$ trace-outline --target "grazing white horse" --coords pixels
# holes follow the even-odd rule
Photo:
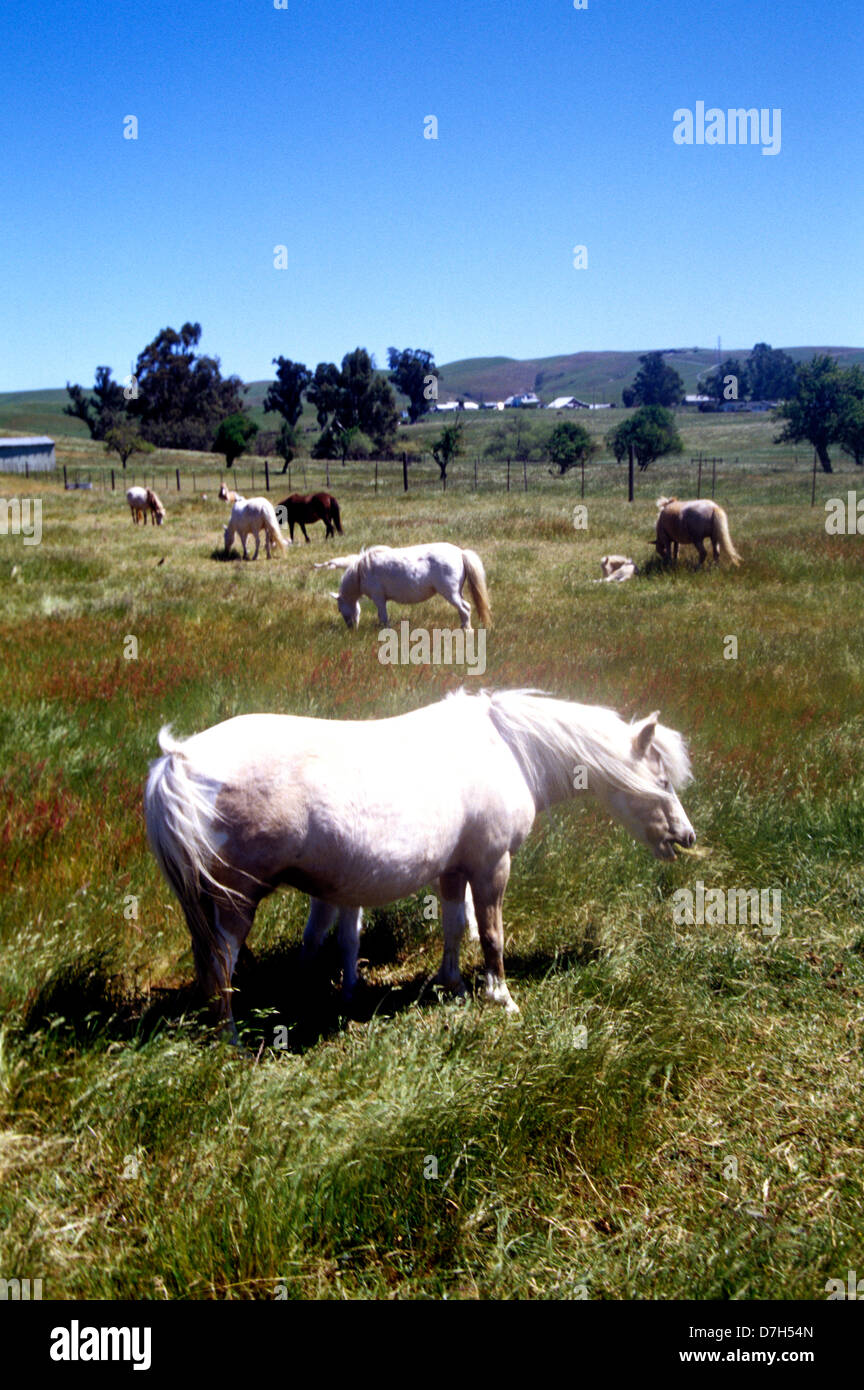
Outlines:
[[[484,569],[479,556],[473,551],[444,542],[400,548],[375,546],[356,554],[332,559],[315,565],[316,569],[341,569],[345,572],[338,592],[331,592],[348,627],[355,628],[359,625],[361,595],[375,602],[381,626],[388,626],[387,600],[407,604],[421,602],[438,593],[457,609],[463,630],[471,630],[471,607],[463,595],[463,588],[467,585],[482,625],[489,626],[491,619]]]
[[[240,715],[181,742],[160,731],[161,758],[152,763],[145,796],[146,828],[154,854],[182,906],[191,935],[199,983],[232,1033],[231,978],[259,902],[283,883],[312,895],[304,937],[304,958],[312,957],[337,918],[346,1000],[355,989],[362,907],[390,904],[437,880],[443,904],[444,955],[437,982],[462,993],[458,951],[466,922],[466,885],[470,885],[484,957],[487,999],[516,1011],[504,978],[502,903],[513,855],[528,835],[539,810],[588,791],[659,859],[675,859],[675,845],[692,846],[696,837],[674,790],[691,777],[682,735],[658,724],[656,713],[631,726],[609,709],[565,702],[529,690],[471,695],[460,692],[411,713],[381,720],[336,721],[271,714]]]
[[[264,531],[266,557],[271,559],[271,541],[285,548],[291,543],[282,534],[274,508],[267,498],[261,497],[247,499],[238,494],[225,490],[223,485],[219,495],[224,491],[233,504],[229,522],[224,531],[225,553],[229,554],[236,534],[242,542],[243,558],[247,560],[246,542],[249,535],[255,535],[255,548],[252,560],[257,559],[260,547],[260,531]]]
[[[164,506],[161,501],[152,489],[139,486],[133,486],[126,490],[126,498],[130,508],[133,522],[139,525],[139,517],[146,526],[148,509],[154,525],[161,525],[166,513]]]

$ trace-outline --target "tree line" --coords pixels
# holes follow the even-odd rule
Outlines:
[[[134,369],[124,384],[113,379],[111,368],[98,365],[92,390],[67,382],[68,403],[63,412],[84,422],[92,439],[103,441],[125,462],[133,453],[165,448],[222,452],[229,466],[248,449],[260,429],[244,410],[245,385],[238,376],[222,377],[220,359],[196,353],[202,331],[200,324],[186,323],[178,330],[163,328],[139,355]],[[428,388],[436,373],[433,355],[425,350],[389,348],[389,374],[378,371],[373,356],[360,346],[343,357],[340,367],[331,362],[318,363],[313,373],[305,364],[280,356],[272,360],[277,371],[263,402],[264,411],[282,416],[281,428],[266,439],[268,450],[280,454],[286,468],[296,449],[304,398],[315,408],[320,434],[312,455],[325,458],[387,454],[393,447],[400,418],[394,386],[409,399],[409,420],[418,420],[434,401],[435,391]]]
[[[244,409],[246,387],[238,376],[222,377],[220,359],[197,353],[202,325],[185,323],[179,331],[166,327],[139,354],[134,371],[124,384],[114,381],[110,367],[98,366],[92,391],[67,383],[66,414],[84,421],[93,439],[101,440],[126,463],[131,454],[161,448],[222,452],[229,467],[250,447],[260,430]],[[385,456],[393,451],[400,419],[395,390],[407,398],[409,423],[417,423],[436,401],[438,372],[431,351],[388,348],[388,373],[380,371],[365,347],[345,354],[340,365],[322,361],[312,371],[303,363],[281,356],[272,359],[277,372],[264,397],[263,410],[282,417],[278,431],[260,433],[258,449],[281,456],[285,472],[299,444],[298,427],[305,399],[315,410],[320,434],[311,452],[317,458]],[[782,426],[774,442],[811,443],[825,472],[832,472],[829,449],[836,444],[864,467],[864,367],[842,368],[827,354],[815,355],[809,363],[796,364],[786,352],[758,342],[744,364],[729,357],[710,372],[705,392],[714,400],[780,400],[774,417]],[[655,459],[684,449],[671,409],[683,402],[684,385],[679,373],[657,351],[641,355],[634,381],[621,393],[625,406],[636,407],[634,414],[608,433],[604,441],[616,459],[645,468]],[[492,429],[487,453],[526,458],[535,455],[551,460],[560,476],[585,462],[598,451],[597,441],[576,421],[560,422],[542,441],[516,415]],[[462,425],[448,424],[430,447],[445,482],[448,466],[462,451]]]

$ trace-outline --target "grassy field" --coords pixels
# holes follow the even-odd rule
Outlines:
[[[336,717],[384,716],[428,702],[463,683],[458,668],[380,665],[374,611],[366,604],[359,632],[349,635],[311,562],[325,555],[322,529],[272,562],[222,562],[215,556],[227,512],[215,497],[215,462],[170,456],[148,462],[169,512],[163,528],[133,528],[122,494],[101,489],[105,452],[85,441],[61,440],[60,461],[95,478],[94,490],[65,492],[55,479],[16,484],[43,503],[42,544],[0,534],[0,847],[0,1277],[43,1278],[43,1298],[740,1298],[823,1299],[825,1282],[859,1266],[864,1219],[862,1108],[864,1073],[864,798],[861,780],[864,541],[825,533],[823,501],[857,486],[852,469],[819,480],[811,509],[809,459],[771,450],[769,421],[703,417],[688,425],[687,447],[725,457],[717,486],[743,566],[650,572],[625,586],[592,585],[607,550],[647,560],[657,493],[693,491],[689,461],[649,469],[628,507],[621,469],[592,464],[586,478],[587,529],[573,529],[580,478],[553,479],[539,464],[507,494],[502,466],[459,464],[444,495],[429,464],[414,464],[406,496],[398,464],[360,464],[330,466],[346,529],[339,549],[447,538],[476,548],[486,563],[493,613],[483,685],[531,685],[638,717],[655,708],[689,739],[696,780],[681,798],[699,838],[698,853],[659,864],[594,808],[563,807],[543,818],[516,859],[505,906],[505,958],[520,1017],[437,999],[426,985],[440,958],[440,929],[424,919],[422,896],[370,914],[362,945],[364,988],[352,1017],[344,1017],[334,981],[301,995],[296,965],[307,900],[285,890],[261,905],[234,1003],[249,1057],[212,1040],[198,1014],[187,929],[145,843],[141,791],[161,723],[187,734],[243,711],[268,710]],[[697,885],[782,890],[782,931],[772,938],[755,926],[675,925],[671,895]],[[451,612],[438,600],[392,616],[450,627]],[[308,486],[321,485],[324,464],[305,464]],[[462,964],[473,979],[480,953],[468,946]],[[723,658],[729,635],[738,637],[738,659]]]

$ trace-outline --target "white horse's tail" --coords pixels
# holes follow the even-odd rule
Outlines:
[[[483,564],[479,556],[472,550],[464,549],[462,553],[465,572],[465,580],[481,623],[485,627],[491,626],[491,613]]]
[[[270,539],[279,543],[283,548],[287,548],[291,542],[286,540],[281,530],[277,519],[271,506],[269,511],[265,513],[264,525]]]
[[[164,755],[151,765],[144,798],[145,820],[150,845],[162,872],[181,904],[190,932],[198,950],[220,960],[222,943],[215,925],[213,911],[214,898],[245,903],[243,896],[219,883],[211,867],[222,862],[214,839],[218,818],[214,808],[216,786],[192,769],[180,743],[171,737],[169,727],[159,732],[159,745]]]
[[[741,557],[735,549],[730,534],[727,515],[723,508],[715,503],[714,520],[714,538],[720,549],[736,567],[741,561]]]

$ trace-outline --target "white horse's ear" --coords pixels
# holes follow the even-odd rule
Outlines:
[[[632,742],[634,752],[637,757],[644,757],[648,750],[654,737],[659,716],[659,711],[655,711],[640,723],[634,736]]]

